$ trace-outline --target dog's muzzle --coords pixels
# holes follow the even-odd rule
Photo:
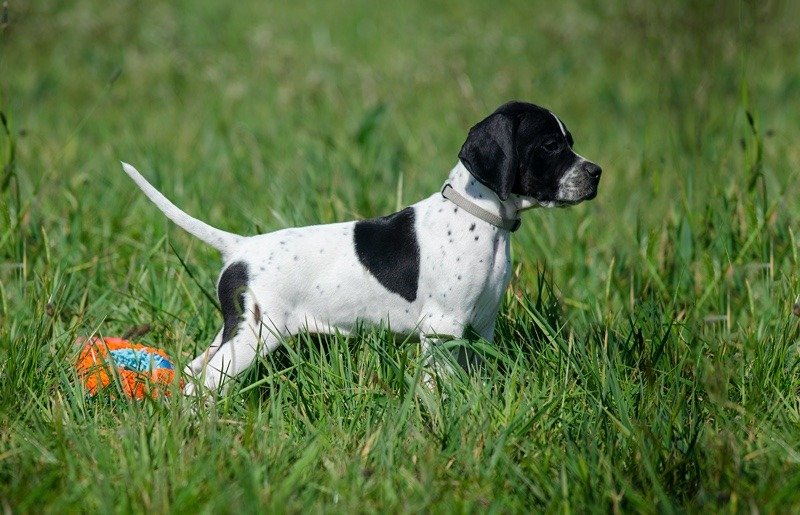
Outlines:
[[[559,186],[556,201],[565,206],[576,204],[585,200],[592,200],[597,194],[597,192],[602,170],[598,165],[587,160],[582,160],[566,172],[559,182]]]

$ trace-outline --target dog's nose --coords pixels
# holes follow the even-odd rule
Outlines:
[[[591,162],[586,161],[582,166],[583,170],[587,173],[587,175],[593,179],[599,179],[602,173],[602,169],[597,165]]]

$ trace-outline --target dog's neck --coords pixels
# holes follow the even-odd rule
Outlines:
[[[501,200],[495,192],[474,178],[460,160],[451,171],[446,182],[458,193],[479,207],[504,219],[516,219],[520,211],[539,206],[534,200],[511,194],[507,200]]]

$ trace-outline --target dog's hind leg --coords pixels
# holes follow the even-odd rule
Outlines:
[[[247,263],[239,261],[231,264],[222,271],[217,288],[224,323],[223,328],[206,351],[193,360],[187,368],[186,373],[196,380],[188,384],[184,391],[187,395],[194,394],[197,387],[201,385],[210,390],[220,390],[228,379],[233,378],[246,369],[253,363],[261,345],[267,350],[277,347],[280,342],[277,335],[265,329],[262,319],[261,309],[249,286],[250,279]]]
[[[233,379],[252,365],[258,355],[265,355],[280,346],[283,338],[274,329],[270,330],[262,319],[260,310],[250,297],[246,302],[253,307],[246,306],[246,315],[233,327],[219,333],[210,347],[191,362],[185,369],[189,381],[184,389],[184,395],[192,395],[202,390],[225,392]],[[226,340],[222,341],[227,336]]]
[[[215,337],[209,347],[195,357],[184,369],[184,374],[194,377],[200,374],[206,365],[219,349],[222,344],[223,330],[220,330]]]
[[[264,355],[272,351],[280,345],[281,341],[278,336],[268,331],[260,331],[260,325],[254,320],[249,320],[243,324],[238,333],[228,341],[224,343],[209,361],[205,368],[203,379],[204,387],[209,390],[225,391],[233,379],[252,365],[259,354]]]

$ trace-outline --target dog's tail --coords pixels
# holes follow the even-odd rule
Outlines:
[[[241,236],[215,228],[189,215],[177,207],[146,180],[134,167],[127,163],[121,162],[123,169],[152,202],[171,220],[186,231],[218,250],[225,256],[230,249],[240,240]]]

